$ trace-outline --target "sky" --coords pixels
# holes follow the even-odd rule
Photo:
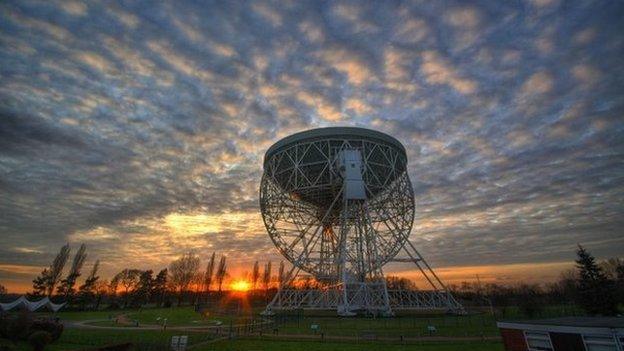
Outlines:
[[[127,267],[158,270],[189,249],[206,259],[213,251],[228,255],[233,276],[256,260],[281,260],[265,230],[259,213],[258,194],[264,151],[281,137],[314,127],[355,126],[376,129],[398,138],[407,148],[409,174],[415,191],[416,213],[411,239],[424,257],[450,281],[480,278],[501,283],[553,279],[573,261],[576,244],[582,244],[599,259],[623,255],[624,246],[624,3],[620,1],[391,1],[375,2],[281,1],[161,1],[0,1],[0,283],[17,291],[26,289],[64,243],[88,245],[87,267],[100,258],[104,277]],[[414,274],[412,266],[386,268],[387,273]]]

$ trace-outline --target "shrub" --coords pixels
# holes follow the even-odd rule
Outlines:
[[[97,351],[128,351],[132,349],[134,344],[130,343],[121,343],[119,344],[113,344],[109,345],[101,346],[97,348]]]
[[[63,331],[63,324],[49,320],[36,320],[31,324],[30,329],[32,331],[45,331],[49,333],[53,342],[59,339]]]
[[[57,340],[61,335],[63,331],[63,325],[52,320],[38,319],[33,319],[32,314],[19,312],[20,314],[3,316],[0,320],[0,337],[15,341],[21,340],[28,341],[31,335],[40,332],[46,332],[51,339],[50,341]]]
[[[34,332],[28,337],[28,341],[31,346],[33,346],[34,351],[43,351],[46,345],[52,342],[52,337],[50,333],[46,331],[39,330]]]
[[[13,341],[20,340],[25,340],[30,332],[30,326],[33,320],[31,312],[25,311],[20,311],[17,315],[13,316],[6,316],[0,320],[0,335],[3,337]]]
[[[111,301],[109,305],[105,308],[107,309],[110,310],[117,310],[121,308],[121,306],[115,301]]]

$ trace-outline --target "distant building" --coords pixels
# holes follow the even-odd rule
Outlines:
[[[502,321],[497,323],[506,351],[624,351],[624,318],[612,317],[565,317],[559,318],[523,321]]]

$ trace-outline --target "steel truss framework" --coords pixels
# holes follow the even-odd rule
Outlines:
[[[408,239],[414,218],[414,202],[412,186],[407,173],[405,152],[394,145],[379,140],[355,137],[327,138],[292,143],[274,153],[266,161],[260,192],[260,206],[267,231],[280,253],[292,263],[293,267],[265,312],[295,308],[318,309],[335,309],[340,315],[352,315],[359,311],[389,315],[395,310],[408,309],[440,309],[461,312],[462,308]],[[413,291],[387,290],[382,266],[393,261],[414,263],[431,287],[431,291]],[[361,173],[366,193],[366,200],[353,200],[345,197],[344,182],[337,164],[338,155],[343,150],[358,150],[361,156]],[[301,271],[311,274],[319,284],[318,288],[301,290],[293,287]],[[401,251],[406,255],[402,259],[398,256]]]

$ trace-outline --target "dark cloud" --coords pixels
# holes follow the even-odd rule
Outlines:
[[[273,142],[291,133],[316,126],[353,125],[377,129],[394,135],[406,145],[418,209],[412,238],[436,266],[568,261],[576,243],[583,243],[601,257],[620,255],[624,246],[621,234],[624,196],[624,119],[624,51],[623,4],[616,2],[440,2],[231,2],[211,4],[189,0],[146,5],[139,2],[5,1],[0,6],[0,234],[7,243],[0,251],[0,265],[43,265],[63,242],[88,242],[92,256],[109,257],[108,270],[122,264],[161,265],[185,249],[245,252],[255,258],[270,252],[277,257],[258,217],[257,194],[263,153]]]

